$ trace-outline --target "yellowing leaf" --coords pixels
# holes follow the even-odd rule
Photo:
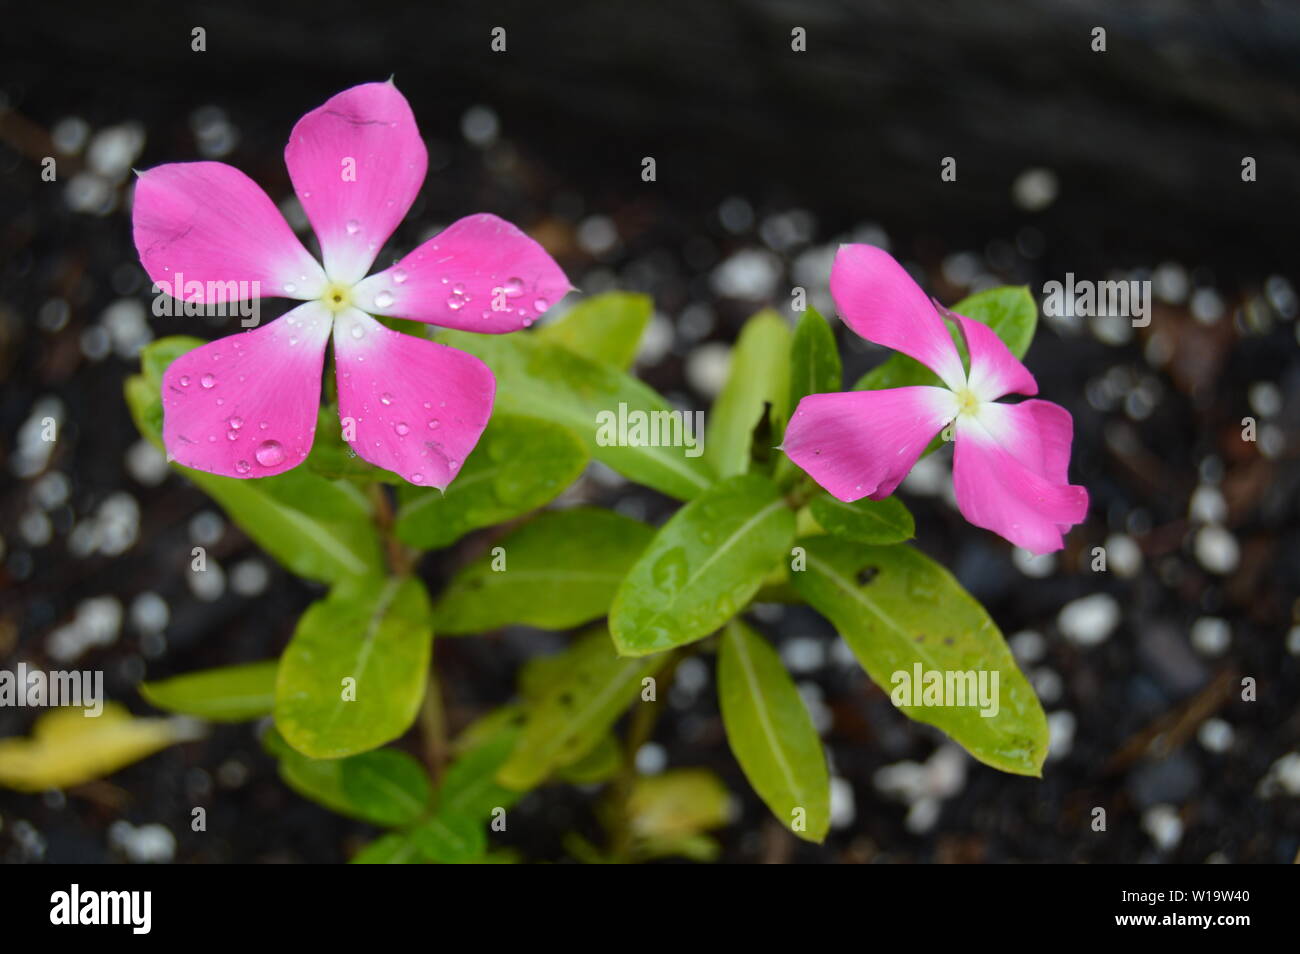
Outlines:
[[[30,738],[9,738],[0,740],[0,786],[28,792],[66,788],[109,775],[174,743],[191,740],[200,734],[198,726],[192,720],[172,718],[135,718],[125,707],[115,703],[106,703],[99,717],[87,717],[82,708],[68,707],[55,709],[37,719]]]

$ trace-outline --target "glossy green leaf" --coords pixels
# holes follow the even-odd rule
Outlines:
[[[878,501],[865,498],[847,504],[830,495],[823,493],[813,498],[810,504],[811,514],[822,528],[833,535],[860,542],[881,545],[901,542],[912,538],[915,534],[914,519],[906,507],[894,496]]]
[[[413,722],[425,689],[432,642],[431,611],[423,585],[416,579],[369,580],[335,588],[327,598],[311,605],[301,619],[281,659],[276,690],[275,723],[286,740],[303,754],[316,758],[337,758],[374,748],[401,735]]]
[[[1029,683],[1017,667],[996,625],[984,610],[942,566],[907,545],[871,546],[832,537],[817,537],[799,540],[806,553],[806,570],[791,573],[791,581],[809,603],[832,622],[869,675],[913,719],[940,728],[982,762],[1011,773],[1038,776],[1048,748],[1046,717]],[[985,673],[986,687],[992,689],[995,674],[998,688],[983,706],[963,684],[966,705],[911,704],[915,699],[893,694],[915,682],[916,667],[921,666],[922,685],[932,672],[947,680],[949,673]],[[964,701],[954,694],[948,703]]]
[[[1037,306],[1026,286],[1003,286],[974,294],[957,303],[951,311],[982,322],[989,326],[1018,358],[1023,357],[1033,339],[1037,322]],[[895,353],[884,362],[858,380],[854,390],[881,389],[917,385],[943,386],[939,378],[925,366],[906,355]],[[948,322],[949,330],[965,363],[969,363],[964,339],[953,322]]]
[[[407,487],[405,480],[398,475],[373,465],[361,458],[343,438],[340,419],[336,407],[322,407],[319,412],[317,426],[311,450],[303,463],[307,469],[330,480],[345,479],[356,481],[375,481]]]
[[[495,777],[516,747],[521,731],[518,726],[509,725],[501,728],[490,738],[460,754],[445,771],[438,795],[438,811],[487,823],[497,808],[508,809],[522,796],[523,792],[500,785]]]
[[[421,863],[425,860],[419,848],[409,834],[402,832],[393,832],[385,835],[371,842],[349,860],[349,864],[408,864]]]
[[[513,624],[529,625],[547,629],[567,629],[605,616],[622,580],[654,534],[644,523],[595,507],[546,512],[500,540],[487,553],[458,572],[437,603],[435,614],[438,631],[445,635],[477,633]]]
[[[586,447],[570,429],[544,419],[499,413],[493,416],[479,442],[445,493],[433,488],[419,488],[408,485],[399,489],[401,504],[396,521],[396,534],[404,543],[426,549],[446,547],[470,531],[506,522],[540,507],[554,499],[578,477],[590,459]]]
[[[624,710],[641,698],[642,680],[653,675],[665,662],[663,657],[622,658],[614,654],[604,633],[597,631],[582,640],[565,655],[571,664],[563,675],[547,688],[541,696],[525,706],[526,722],[511,755],[497,774],[497,781],[510,788],[525,790],[535,787],[559,767],[571,765],[597,746]]]
[[[723,631],[718,662],[718,691],[720,707],[730,747],[751,785],[781,824],[802,839],[821,843],[830,827],[830,786],[825,753],[807,708],[776,651],[760,635],[735,620]]]
[[[607,734],[585,755],[571,764],[557,769],[556,777],[571,784],[588,785],[606,782],[615,777],[623,766],[623,753],[618,743],[618,739],[612,734]]]
[[[147,344],[142,350],[140,356],[142,373],[147,381],[154,386],[155,390],[160,390],[163,376],[168,366],[178,357],[206,343],[204,339],[191,336],[176,335],[161,338]]]
[[[468,817],[441,811],[438,814],[414,827],[409,834],[418,849],[428,860],[441,863],[464,863],[476,860],[487,851],[487,839],[484,825],[479,821]]]
[[[755,430],[767,413],[774,446],[789,412],[791,331],[785,320],[774,311],[763,311],[750,318],[743,327],[732,353],[729,376],[710,413],[705,442],[705,456],[718,476],[723,478],[748,472]]]
[[[537,332],[539,338],[562,345],[570,350],[593,360],[624,370],[630,367],[635,357],[643,334],[652,316],[652,301],[648,295],[622,292],[609,292],[583,300],[558,319],[541,324]]]
[[[679,510],[662,528],[630,571],[619,589],[610,612],[610,632],[621,655],[640,655],[665,650],[707,636],[741,610],[762,584],[764,577],[788,554],[795,530],[795,516],[770,481],[754,473],[728,478]]]
[[[431,792],[425,770],[413,757],[394,749],[379,749],[340,759],[312,759],[293,749],[273,728],[264,738],[264,745],[279,761],[280,774],[285,783],[301,795],[338,813],[387,827],[396,827],[411,824],[423,816],[430,806]]]
[[[278,660],[261,662],[199,671],[158,681],[142,683],[139,688],[142,696],[153,705],[165,710],[219,722],[236,722],[256,719],[270,714],[273,708]]]
[[[791,359],[790,382],[790,409],[794,408],[803,397],[813,394],[836,392],[842,390],[842,367],[834,333],[829,323],[815,309],[809,308],[802,316],[795,330],[790,350]]]
[[[603,444],[598,440],[604,415],[618,416],[622,404],[628,412],[663,413],[673,410],[664,398],[643,383],[617,369],[578,354],[561,345],[541,339],[538,334],[480,335],[463,332],[442,332],[439,340],[475,355],[489,365],[497,379],[496,405],[499,411],[540,416],[569,427],[586,444],[592,456],[631,479],[679,499],[691,499],[713,483],[712,471],[702,457],[687,457],[688,448],[679,446],[624,446],[617,442]]]

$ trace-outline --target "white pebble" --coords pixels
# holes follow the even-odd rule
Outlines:
[[[1239,561],[1239,546],[1234,536],[1228,530],[1216,525],[1208,525],[1198,531],[1194,540],[1194,552],[1199,563],[1207,570],[1215,574],[1225,575],[1235,571]]]
[[[1167,804],[1158,804],[1150,807],[1143,813],[1141,825],[1160,851],[1168,851],[1177,846],[1181,840],[1184,828],[1183,823],[1175,807]]]
[[[1221,656],[1228,648],[1231,641],[1231,629],[1226,620],[1215,617],[1201,617],[1193,623],[1190,633],[1191,644],[1200,654],[1210,657]]]
[[[1077,645],[1087,647],[1097,645],[1106,640],[1120,622],[1121,616],[1120,608],[1116,600],[1108,594],[1098,593],[1072,601],[1064,606],[1058,616],[1058,626],[1065,637]]]

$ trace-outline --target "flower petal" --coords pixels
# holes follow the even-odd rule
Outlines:
[[[950,312],[957,321],[965,339],[970,359],[968,386],[981,402],[991,402],[1010,393],[1033,395],[1038,391],[1036,382],[1032,375],[990,327],[981,322]]]
[[[932,302],[896,260],[880,248],[863,244],[841,245],[832,266],[830,288],[839,314],[852,330],[865,339],[909,355],[932,370],[952,389],[958,389],[966,380],[960,356],[945,323]]]
[[[334,334],[340,416],[350,443],[361,457],[380,467],[396,472],[412,483],[446,488],[478,441],[490,417],[495,393],[495,379],[485,364],[465,352],[424,339],[392,331],[357,309],[350,309],[336,319]]]
[[[318,302],[307,302],[263,327],[210,342],[177,358],[166,370],[162,384],[164,443],[170,456],[184,466],[230,477],[250,478],[270,476],[298,466],[312,447],[319,409],[322,366],[331,324],[331,314]]]
[[[489,333],[512,332],[529,325],[573,288],[564,273],[543,247],[514,225],[491,214],[477,214],[462,218],[403,258],[394,267],[365,279],[352,290],[357,306],[371,313],[423,321],[446,327]]]
[[[395,86],[387,82],[358,85],[338,94],[302,117],[295,126],[285,149],[285,159],[293,185],[320,242],[326,272],[333,281],[351,285],[363,278],[379,251],[410,208],[424,180],[427,167],[427,152],[408,103]]]
[[[143,266],[154,282],[184,301],[218,304],[263,297],[315,298],[323,292],[326,278],[320,266],[301,243],[265,192],[241,171],[221,162],[170,163],[140,173],[135,189],[132,212],[134,241]]]
[[[1089,501],[1086,488],[1065,483],[1060,458],[1059,416],[1045,430],[1038,430],[1039,420],[1050,417],[1039,409],[985,421],[988,404],[976,416],[964,415],[957,421],[953,471],[958,508],[970,523],[992,531],[1037,555],[1063,548],[1062,533],[1085,518]],[[1015,430],[1001,431],[999,440],[989,429],[1000,430],[1013,420]],[[1046,474],[1030,464],[1034,459]]]
[[[1043,400],[1028,400],[1018,404],[990,403],[981,405],[978,418],[991,437],[1023,464],[1053,483],[1066,484],[1072,443],[1073,427],[1071,414],[1059,405]]]
[[[952,392],[939,387],[915,386],[903,388],[808,395],[800,402],[787,428],[783,448],[787,455],[819,484],[838,499],[848,502],[867,496],[879,500],[889,496],[908,473],[934,435],[957,414],[957,402]]]

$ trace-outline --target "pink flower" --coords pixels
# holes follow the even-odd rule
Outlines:
[[[948,387],[919,386],[811,395],[801,401],[787,429],[783,448],[791,459],[832,495],[847,503],[861,498],[882,499],[892,494],[937,432],[955,420],[953,474],[958,507],[966,519],[1038,555],[1063,548],[1062,534],[1084,519],[1089,501],[1085,488],[1068,484],[1067,474],[1072,438],[1072,418],[1057,404],[1035,399],[1012,405],[994,402],[1009,393],[1036,395],[1036,380],[989,327],[980,322],[950,313],[962,332],[970,358],[969,376],[937,307],[888,253],[868,245],[842,245],[833,264],[830,286],[839,313],[852,330],[865,339],[901,351],[930,368]]]
[[[384,315],[479,332],[504,333],[529,325],[572,287],[559,267],[537,243],[509,223],[487,213],[462,218],[388,269],[365,278],[379,251],[410,208],[425,178],[428,156],[407,101],[391,83],[371,83],[345,90],[297,121],[284,152],[294,189],[321,244],[323,266],[308,253],[267,195],[247,175],[221,162],[164,164],[139,175],[133,206],[134,239],[142,264],[154,282],[184,301],[218,305],[258,297],[286,297],[304,302],[268,325],[206,344],[173,361],[163,378],[164,442],[171,457],[188,467],[232,477],[265,477],[296,467],[310,451],[317,422],[325,346],[332,333],[343,435],[361,457],[414,483],[446,487],[477,442],[491,414],[496,380],[482,361],[455,349],[390,330],[370,316]]]

